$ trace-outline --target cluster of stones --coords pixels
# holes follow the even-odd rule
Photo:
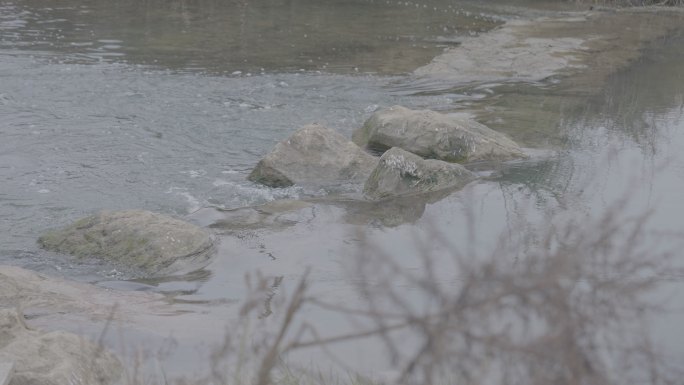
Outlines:
[[[476,179],[475,175],[460,164],[485,161],[502,161],[525,157],[519,146],[507,137],[469,118],[443,114],[425,110],[412,110],[396,106],[377,111],[352,136],[352,142],[334,130],[315,124],[304,126],[282,141],[255,166],[248,179],[272,187],[283,187],[299,184],[331,184],[350,181],[364,184],[364,195],[372,201],[457,189]],[[129,269],[134,269],[144,276],[167,275],[188,272],[204,267],[210,262],[215,246],[214,237],[203,228],[163,215],[141,210],[105,211],[81,219],[69,226],[47,232],[38,241],[39,245],[48,250],[69,254],[79,258],[95,257]],[[378,158],[369,152],[385,152]]]
[[[302,127],[280,143],[255,166],[248,179],[272,187],[285,187],[293,185],[320,185],[351,182],[364,183],[364,195],[371,201],[460,189],[477,177],[461,164],[488,161],[497,162],[526,157],[519,146],[507,137],[469,118],[395,106],[375,112],[352,136],[352,142],[332,129],[315,124]],[[215,241],[212,235],[204,229],[186,222],[163,215],[141,210],[105,211],[83,218],[68,226],[45,233],[37,242],[43,248],[81,258],[96,257],[129,269],[134,269],[144,276],[179,274],[199,269],[207,265],[214,253]],[[120,374],[121,366],[114,356],[74,335],[60,332],[46,333],[29,330],[23,322],[21,314],[2,309],[0,313],[0,359],[16,361],[15,374],[11,383],[35,383],[60,384],[68,382],[67,373],[75,373],[86,357],[92,357],[93,366],[82,372],[84,377],[93,377],[90,383],[107,383]],[[33,359],[39,350],[48,356],[44,364]],[[61,356],[75,357],[75,361],[55,364]],[[379,158],[370,153],[381,153]]]
[[[215,240],[209,232],[197,226],[168,216],[141,210],[125,210],[121,211],[105,211],[83,218],[64,228],[48,231],[38,239],[39,245],[48,250],[69,254],[78,258],[98,258],[127,269],[133,269],[143,276],[155,276],[177,274],[193,271],[206,266],[214,255]],[[0,385],[5,379],[11,385],[31,384],[66,385],[74,383],[103,384],[117,383],[123,374],[122,366],[116,357],[106,349],[79,336],[66,332],[44,332],[27,328],[22,312],[0,308],[0,377]],[[32,304],[28,297],[32,291],[36,291],[49,302],[56,300],[50,290],[44,293],[36,282],[46,282],[47,278],[35,277],[13,270],[9,276],[0,273],[0,304],[9,305],[16,297]],[[13,276],[22,276],[23,282],[13,282]],[[85,298],[79,298],[78,302],[89,303]]]
[[[293,135],[277,144],[274,149],[259,162],[249,176],[252,181],[273,187],[284,187],[296,184],[318,184],[339,181],[365,181],[364,193],[367,198],[374,200],[460,188],[475,179],[475,175],[463,167],[461,163],[496,162],[524,158],[525,154],[517,144],[509,138],[467,117],[442,114],[427,110],[411,110],[398,105],[377,111],[358,129],[353,133],[351,142],[335,131],[320,125],[309,125],[299,129]],[[379,159],[371,155],[366,150],[384,153]]]

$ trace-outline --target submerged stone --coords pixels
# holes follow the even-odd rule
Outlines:
[[[395,106],[377,111],[362,126],[353,133],[352,140],[360,146],[383,151],[392,147],[398,147],[423,157],[461,163],[484,161],[502,161],[526,157],[520,147],[504,134],[495,131],[467,117],[451,116],[428,110],[411,110],[401,106]]]
[[[278,143],[273,150],[260,161],[248,177],[249,180],[272,187],[285,187],[297,184],[324,184],[339,181],[362,181],[366,179],[377,163],[377,159],[335,131],[317,124],[312,124],[300,128],[288,138]]]
[[[383,154],[378,165],[366,182],[364,188],[365,195],[372,199],[381,199],[405,195],[429,193],[447,189],[454,189],[462,187],[476,178],[475,175],[460,165],[432,159],[425,160],[414,154],[399,148],[394,147]]]
[[[146,275],[161,275],[192,271],[207,265],[212,255],[214,243],[213,238],[205,230],[186,222],[163,215],[141,210],[127,210],[123,211],[105,211],[79,220],[67,227],[47,232],[37,241],[44,249],[69,254],[80,258],[97,257],[130,269],[138,269]]]
[[[46,333],[29,329],[24,322],[24,316],[15,310],[0,309],[0,362],[12,362],[14,368],[9,381],[9,385],[35,384],[40,385],[70,385],[76,383],[82,384],[105,385],[117,383],[121,378],[123,372],[121,363],[114,355],[102,347],[71,333],[60,331],[55,331]]]
[[[191,215],[193,222],[210,228],[218,234],[239,234],[245,231],[268,229],[273,230],[281,230],[312,219],[314,215],[311,211],[313,204],[304,201],[284,199],[269,202],[256,206],[250,206],[231,209],[220,209],[209,207],[198,210]]]

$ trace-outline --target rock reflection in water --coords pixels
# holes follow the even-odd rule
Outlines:
[[[283,199],[270,202],[261,205],[234,209],[223,209],[211,207],[201,209],[190,215],[188,219],[203,226],[207,226],[220,234],[238,234],[246,230],[280,230],[311,219],[314,215],[311,209],[313,204],[303,201]]]

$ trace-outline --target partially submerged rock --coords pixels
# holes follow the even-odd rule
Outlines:
[[[163,215],[141,210],[127,210],[125,211],[106,211],[81,219],[62,229],[50,231],[39,238],[38,243],[45,249],[73,255],[80,258],[98,257],[126,268],[138,269],[146,275],[170,274],[195,270],[207,265],[213,253],[214,240],[209,233],[194,225]]]
[[[224,330],[231,310],[224,306],[214,306],[209,301],[206,305],[213,307],[210,313],[196,311],[195,305],[175,301],[176,296],[181,296],[185,293],[171,293],[161,294],[147,290],[133,289],[119,290],[106,288],[103,281],[96,285],[73,281],[32,271],[17,267],[0,265],[0,308],[20,308],[29,327],[41,330],[62,330],[86,336],[97,336],[104,346],[125,348],[120,359],[127,364],[140,364],[143,371],[151,362],[135,353],[142,349],[146,351],[157,351],[168,346],[170,335],[181,346],[190,346],[201,343],[203,347],[216,341],[216,330]],[[91,384],[86,380],[77,384]],[[11,360],[0,357],[0,362]],[[116,281],[124,284],[131,281]],[[226,304],[218,300],[217,304]]]
[[[269,202],[256,206],[251,206],[232,209],[219,209],[210,207],[201,209],[191,215],[194,222],[212,229],[219,234],[238,234],[245,230],[260,230],[264,229],[275,230],[280,230],[311,219],[313,215],[311,211],[312,203],[296,200],[283,199]]]
[[[385,150],[392,147],[398,147],[426,158],[431,158],[460,163],[484,161],[502,161],[526,157],[517,144],[505,135],[497,132],[469,118],[451,116],[428,110],[411,110],[401,106],[394,106],[379,111],[372,115],[363,126],[353,133],[352,139],[357,145],[380,150]]]
[[[107,290],[94,285],[57,278],[18,267],[0,265],[0,308],[21,308],[26,317],[31,319],[33,326],[54,327],[76,317],[84,323],[109,320],[119,322],[128,321],[152,314],[168,314],[170,309],[163,295],[151,292]],[[116,312],[112,313],[112,308],[116,306]],[[100,330],[102,326],[98,325],[95,330]]]
[[[377,163],[377,159],[366,152],[340,134],[333,130],[317,124],[303,126],[288,138],[278,143],[273,150],[260,161],[248,177],[252,181],[273,187],[286,187],[295,184],[320,184],[338,181],[363,181],[370,173]]]
[[[72,333],[57,331],[44,333],[39,331],[29,329],[24,322],[24,317],[15,310],[0,309],[0,362],[14,362],[14,369],[8,385],[35,385],[112,384],[120,380],[122,373],[122,366],[118,359],[111,353],[103,348]]]
[[[414,154],[395,147],[384,153],[380,160],[378,165],[366,182],[364,188],[365,195],[373,200],[405,195],[428,193],[446,189],[453,189],[465,186],[469,182],[475,179],[475,175],[460,165],[432,159],[425,160]]]

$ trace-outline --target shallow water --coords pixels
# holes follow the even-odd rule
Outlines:
[[[600,94],[588,95],[564,92],[563,84],[505,85],[435,92],[406,88],[407,73],[462,37],[492,28],[517,13],[544,14],[543,2],[532,10],[508,4],[499,8],[474,2],[308,1],[279,2],[157,1],[135,2],[51,2],[27,0],[0,3],[0,238],[0,261],[124,290],[149,290],[167,293],[178,311],[155,336],[128,331],[128,338],[158,346],[171,333],[179,342],[165,369],[174,375],[206,370],[205,349],[223,335],[222,323],[233,319],[245,295],[244,274],[258,270],[291,286],[309,266],[317,297],[352,305],[358,300],[348,269],[362,242],[359,227],[369,241],[396,257],[409,269],[419,268],[415,239],[430,239],[437,228],[453,244],[470,243],[483,254],[500,234],[513,239],[525,236],[547,212],[577,212],[594,219],[624,195],[630,195],[629,212],[653,211],[652,230],[681,231],[684,208],[679,199],[684,186],[684,118],[684,36],[681,32],[652,44],[641,59],[612,75]],[[260,157],[297,127],[312,122],[324,123],[348,136],[377,108],[394,104],[444,110],[474,108],[481,119],[528,145],[556,151],[496,170],[498,176],[472,184],[460,192],[426,201],[410,200],[381,205],[325,197],[355,195],[360,186],[339,186],[326,190],[299,187],[274,189],[254,185],[244,179]],[[184,278],[121,281],[135,273],[95,263],[80,262],[40,250],[34,242],[43,231],[103,208],[141,208],[189,218],[222,234],[217,258],[206,270]],[[353,368],[382,371],[383,357],[378,347],[344,345],[337,351]],[[654,321],[654,328],[675,352],[683,353],[684,342],[676,331],[683,317],[677,313]],[[211,208],[232,209],[284,199],[306,199],[312,203],[300,209],[277,208],[257,215],[250,209],[217,212]],[[347,327],[345,320],[325,312],[311,312],[310,318],[329,332]],[[471,240],[465,210],[474,211],[476,241]],[[59,327],[93,333],[93,327],[65,323]],[[443,269],[445,283],[455,279],[453,270]],[[448,244],[433,248],[435,254],[448,254]],[[682,284],[676,279],[663,290],[679,289]],[[488,99],[492,91],[502,97]]]
[[[26,0],[4,5],[3,40],[4,46],[41,50],[59,50],[64,56],[58,60],[73,62],[94,62],[108,60],[154,65],[185,71],[201,71],[224,74],[274,71],[325,70],[329,72],[374,72],[393,73],[409,71],[427,62],[440,48],[434,43],[452,44],[455,36],[476,33],[500,24],[473,6],[441,0],[424,2],[363,0],[322,2],[313,0],[279,1],[166,1],[162,0],[109,2],[103,1],[63,1],[58,6],[43,0]]]
[[[225,207],[240,207],[280,198],[322,194],[318,191],[265,189],[245,181],[245,175],[264,153],[294,129],[310,122],[324,123],[349,135],[376,107],[392,104],[418,105],[407,98],[391,96],[383,89],[392,78],[367,75],[345,75],[350,72],[398,73],[427,61],[444,47],[442,36],[455,37],[498,25],[492,18],[438,1],[424,7],[370,2],[332,2],[324,5],[307,2],[251,2],[247,3],[199,2],[62,2],[58,8],[48,1],[3,2],[0,35],[2,88],[0,95],[2,150],[2,178],[7,181],[2,192],[2,220],[8,230],[2,235],[2,259],[19,258],[30,265],[42,264],[43,255],[35,250],[34,239],[44,228],[58,225],[99,208],[137,207],[182,215],[210,204]],[[363,36],[363,44],[370,44],[361,56],[344,50],[343,44],[355,45]],[[304,53],[308,50],[325,62],[311,63]],[[396,18],[411,20],[397,26]],[[232,46],[234,40],[245,46],[240,49]]]

